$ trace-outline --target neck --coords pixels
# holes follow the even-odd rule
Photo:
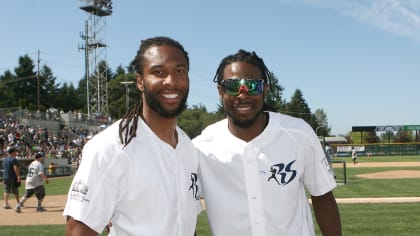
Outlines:
[[[161,116],[153,111],[149,110],[143,106],[143,113],[142,117],[144,121],[155,134],[163,141],[167,143],[173,147],[174,148],[176,147],[178,140],[177,134],[176,132],[177,118],[166,118]]]
[[[233,121],[228,117],[228,126],[229,130],[232,134],[238,138],[248,142],[252,140],[256,137],[263,132],[268,123],[268,113],[264,112],[261,112],[258,116],[254,123],[247,127],[242,127],[235,125]]]

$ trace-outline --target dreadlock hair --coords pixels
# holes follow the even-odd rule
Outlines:
[[[225,67],[235,62],[242,62],[250,64],[255,66],[259,68],[262,73],[262,77],[265,83],[271,83],[271,76],[272,76],[268,69],[264,63],[263,59],[258,56],[254,51],[251,52],[241,49],[235,54],[233,54],[228,56],[223,59],[222,60],[219,66],[213,79],[213,82],[219,84],[220,86],[223,80],[224,72]]]
[[[242,62],[250,64],[255,66],[260,69],[264,83],[268,84],[271,90],[271,86],[272,74],[268,69],[265,64],[262,58],[261,58],[253,51],[251,52],[241,49],[236,53],[228,56],[223,59],[218,67],[215,75],[212,81],[220,85],[221,85],[224,78],[224,71],[225,67],[233,63],[238,62]],[[267,103],[264,102],[264,110],[274,110],[269,107]]]
[[[183,47],[179,42],[168,37],[160,36],[157,37],[149,38],[141,41],[141,44],[136,56],[132,62],[132,66],[134,66],[136,73],[143,76],[143,72],[144,60],[145,60],[144,55],[147,50],[152,47],[165,46],[170,46],[179,49],[184,55],[187,61],[187,65],[189,68],[189,58],[188,54]],[[130,107],[126,114],[122,118],[119,124],[119,136],[121,144],[125,147],[136,135],[138,120],[142,115],[142,108],[143,104],[141,98],[137,103]]]

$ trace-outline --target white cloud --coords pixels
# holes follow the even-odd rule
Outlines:
[[[302,4],[307,6],[327,8],[331,10],[336,11],[343,15],[351,17],[359,21],[373,26],[380,29],[415,41],[419,43],[420,41],[420,0],[328,0],[277,0],[280,2],[291,4]]]

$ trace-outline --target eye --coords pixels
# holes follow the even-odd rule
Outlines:
[[[180,67],[182,68],[177,68],[176,71],[177,74],[182,75],[187,73],[187,72],[186,68]]]
[[[164,75],[164,70],[163,70],[159,68],[155,68],[152,72],[152,74],[156,76],[161,77]]]

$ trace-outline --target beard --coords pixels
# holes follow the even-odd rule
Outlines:
[[[263,109],[259,110],[253,117],[246,119],[239,119],[231,112],[228,109],[224,108],[224,111],[227,117],[231,117],[230,118],[234,125],[240,128],[248,128],[252,126],[257,120],[259,116],[263,113]]]
[[[187,107],[186,103],[189,91],[189,89],[187,89],[185,95],[182,99],[179,105],[176,109],[170,110],[165,109],[160,102],[157,96],[149,90],[148,90],[146,86],[145,86],[143,91],[146,104],[155,112],[161,116],[165,118],[175,118],[181,114]]]

